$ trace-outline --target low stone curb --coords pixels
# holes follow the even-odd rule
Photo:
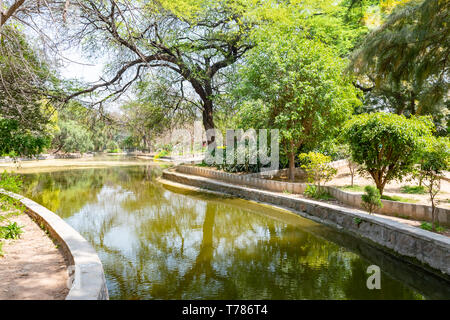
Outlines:
[[[70,263],[69,271],[72,271],[71,278],[73,280],[71,288],[65,300],[108,300],[109,298],[103,267],[101,262],[94,248],[76,231],[57,215],[46,208],[31,200],[20,195],[2,190],[0,190],[1,193],[20,201],[27,209],[27,213],[36,221],[46,229],[54,239],[58,241]]]
[[[225,193],[243,198],[285,207],[302,213],[301,215],[312,220],[331,226],[354,236],[360,237],[380,246],[397,255],[407,258],[408,262],[414,263],[427,270],[438,274],[446,279],[450,279],[450,238],[377,216],[370,215],[355,209],[349,209],[334,205],[312,200],[296,198],[278,193],[251,188],[246,186],[231,184],[209,178],[164,170],[162,178],[183,184]]]
[[[286,192],[294,194],[303,194],[307,185],[306,183],[295,183],[275,180],[261,179],[261,173],[248,175],[240,175],[214,170],[207,168],[192,166],[179,165],[176,170],[181,173],[190,174],[223,181],[229,183],[247,186],[253,188],[276,192]],[[431,206],[386,200],[382,199],[383,207],[375,212],[385,215],[399,217],[405,217],[411,219],[422,221],[432,221]],[[361,194],[355,193],[350,193],[331,186],[323,186],[330,194],[343,203],[354,207],[362,209],[362,205]],[[439,224],[450,227],[450,210],[445,208],[438,207],[436,210],[436,217]]]

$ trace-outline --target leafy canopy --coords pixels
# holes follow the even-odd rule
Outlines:
[[[353,161],[360,165],[360,171],[367,173],[373,178],[379,191],[382,195],[385,184],[395,179],[401,179],[406,174],[411,172],[420,155],[423,145],[423,138],[432,135],[434,126],[429,117],[412,117],[409,119],[402,115],[389,114],[380,112],[355,116],[344,125],[344,135],[350,147]]]
[[[343,75],[345,61],[335,56],[332,50],[319,41],[309,39],[300,34],[285,33],[283,29],[279,30],[272,29],[273,33],[266,33],[266,37],[246,56],[246,64],[239,70],[241,79],[234,96],[242,103],[242,107],[237,116],[238,124],[244,128],[275,128],[280,129],[281,148],[286,152],[296,152],[301,145],[308,145],[312,146],[329,135],[337,134],[339,124],[346,120],[352,112],[353,106],[358,104],[357,91],[353,86],[350,78]]]

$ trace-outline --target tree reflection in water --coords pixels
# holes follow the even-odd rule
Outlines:
[[[366,288],[367,266],[378,263],[362,257],[356,249],[346,249],[346,241],[354,242],[330,229],[305,219],[239,199],[226,198],[165,188],[154,180],[161,170],[156,166],[74,170],[26,175],[26,194],[58,214],[77,230],[95,247],[104,265],[110,296],[114,299],[379,299],[420,299],[439,291],[438,297],[445,297],[449,292],[441,288],[428,289],[415,286],[414,281],[405,283],[383,272],[381,290],[370,290]],[[398,268],[395,262],[384,263],[383,268]]]

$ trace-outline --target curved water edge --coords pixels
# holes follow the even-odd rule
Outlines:
[[[180,183],[206,189],[217,191],[247,199],[284,207],[304,217],[338,229],[344,232],[371,242],[375,245],[381,246],[385,250],[397,255],[409,262],[414,263],[442,277],[448,281],[450,274],[450,239],[442,235],[433,233],[379,216],[374,216],[357,210],[308,199],[292,197],[291,196],[248,187],[249,186],[228,183],[211,178],[165,170],[163,174],[163,178]]]
[[[23,196],[11,192],[7,192],[0,189],[0,193],[7,195],[12,198],[18,200],[22,205],[26,207],[26,213],[37,223],[48,232],[53,239],[62,247],[64,254],[69,262],[69,275],[72,282],[70,290],[65,299],[68,300],[109,300],[108,292],[102,264],[97,254],[90,244],[75,230],[57,215],[41,205]]]
[[[95,248],[103,264],[108,288],[111,299],[360,299],[418,299],[424,298],[450,299],[449,284],[360,240],[285,211],[243,200],[183,190],[154,182],[161,170],[152,166],[75,170],[25,175],[26,195],[48,207],[84,236]],[[366,286],[367,267],[373,264],[380,266],[382,273],[382,290],[368,290]]]

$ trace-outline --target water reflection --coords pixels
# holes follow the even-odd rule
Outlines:
[[[26,191],[27,195],[57,213],[84,236],[97,250],[105,268],[109,292],[112,299],[397,299],[420,299],[424,297],[449,297],[445,283],[439,287],[439,281],[433,278],[425,284],[394,278],[386,272],[382,274],[382,290],[367,290],[366,285],[366,270],[369,265],[383,262],[382,270],[398,269],[401,263],[385,259],[383,254],[368,254],[373,249],[355,249],[355,240],[303,218],[283,213],[242,200],[195,194],[165,188],[154,180],[160,168],[150,167],[121,167],[101,169],[74,170],[26,175]],[[426,287],[431,283],[433,288]]]

